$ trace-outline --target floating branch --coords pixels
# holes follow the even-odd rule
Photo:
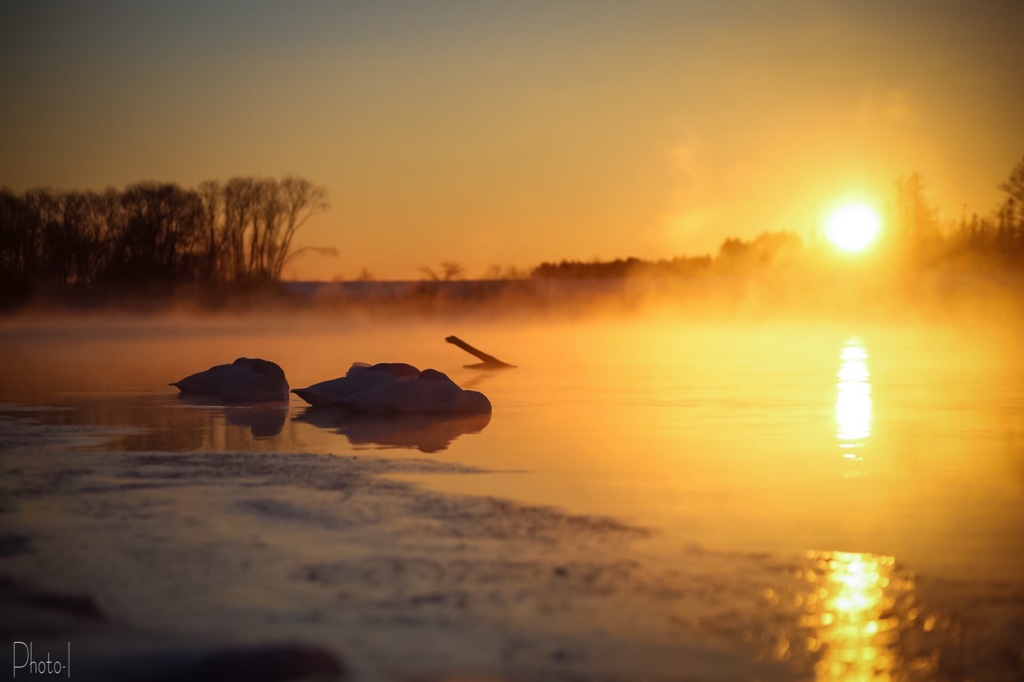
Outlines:
[[[499,369],[514,368],[514,365],[504,362],[472,346],[455,336],[447,336],[445,341],[458,347],[481,360],[480,363],[465,365],[466,368],[479,369]]]

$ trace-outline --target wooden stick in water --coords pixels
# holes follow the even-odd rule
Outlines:
[[[493,369],[514,368],[514,365],[504,362],[472,346],[455,336],[447,336],[445,341],[458,347],[483,361],[475,364],[466,365],[467,368],[482,369]]]

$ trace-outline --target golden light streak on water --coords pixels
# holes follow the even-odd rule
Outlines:
[[[867,350],[859,339],[853,337],[845,343],[840,354],[840,365],[837,375],[835,412],[837,425],[836,437],[845,459],[860,461],[861,455],[857,452],[871,435],[872,417],[872,403],[870,373],[867,362],[868,358]]]
[[[892,680],[895,665],[892,646],[897,634],[898,619],[894,614],[893,558],[861,553],[821,552],[812,554],[820,570],[820,585],[813,595],[817,608],[812,608],[804,623],[816,631],[814,637],[808,640],[808,646],[823,651],[815,667],[815,679],[821,682],[839,680],[850,682],[880,682]]]

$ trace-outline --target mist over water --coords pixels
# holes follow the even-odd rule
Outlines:
[[[845,551],[891,556],[922,573],[977,579],[1015,579],[1024,550],[1024,420],[1024,365],[995,326],[986,331],[949,324],[881,324],[713,322],[653,314],[596,316],[567,321],[524,317],[485,322],[455,317],[442,320],[367,319],[308,315],[229,318],[105,318],[11,322],[1,329],[0,398],[8,414],[29,414],[47,424],[103,426],[123,430],[105,449],[219,452],[254,451],[432,457],[494,471],[486,476],[402,475],[434,490],[492,496],[609,517],[656,530],[647,547],[664,555],[694,545],[716,550],[763,552]],[[182,401],[168,382],[241,356],[271,359],[284,368],[292,388],[343,375],[352,362],[405,362],[446,372],[461,386],[485,392],[495,409],[488,419],[372,419],[312,410],[295,396],[287,406],[223,406]],[[519,367],[486,373],[462,367],[474,359],[442,341],[453,333]]]
[[[4,571],[17,580],[95,597],[116,621],[157,633],[219,633],[237,642],[299,641],[322,645],[352,665],[359,679],[396,681],[413,674],[461,671],[519,679],[563,679],[565,674],[616,679],[675,680],[682,668],[702,679],[956,679],[964,669],[1011,678],[1019,669],[1019,566],[1024,557],[1024,363],[1016,349],[1016,320],[948,310],[942,315],[785,317],[737,312],[706,315],[644,295],[632,303],[528,312],[520,307],[480,315],[407,303],[383,313],[330,308],[233,315],[21,315],[0,325],[0,516]],[[242,356],[276,361],[294,389],[343,375],[354,362],[402,362],[439,371],[490,398],[493,413],[463,417],[367,416],[310,407],[294,395],[286,404],[229,405],[180,397],[170,382]],[[443,340],[451,334],[517,367],[493,372],[466,368],[477,359]],[[85,662],[106,659],[86,650]]]
[[[19,655],[74,653],[76,680],[315,679],[366,682],[736,682],[931,682],[1024,680],[1024,177],[1020,35],[1024,3],[537,3],[315,3],[194,9],[186,3],[9,4],[0,10],[7,80],[0,179],[0,633],[0,669],[35,676]]]

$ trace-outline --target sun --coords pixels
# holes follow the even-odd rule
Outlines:
[[[828,216],[825,229],[826,238],[837,248],[848,253],[855,253],[863,251],[871,245],[878,236],[881,229],[881,219],[876,211],[868,205],[857,203],[850,203],[839,207]]]

